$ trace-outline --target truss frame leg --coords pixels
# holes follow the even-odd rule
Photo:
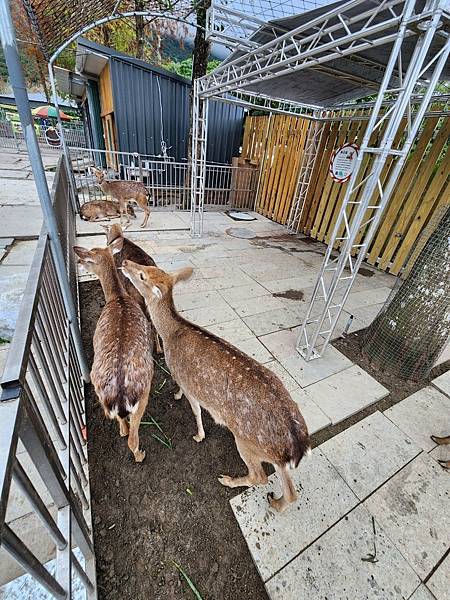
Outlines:
[[[300,224],[304,206],[310,183],[312,174],[317,156],[317,151],[320,144],[324,127],[324,121],[316,120],[311,122],[309,129],[297,182],[295,197],[292,204],[287,224],[287,228],[290,233],[298,233],[300,228]],[[319,117],[320,112],[314,114],[315,119]]]
[[[450,51],[450,39],[433,60],[434,70],[423,96],[419,109],[411,122],[409,108],[412,94],[419,78],[431,66],[424,63],[434,36],[439,26],[444,4],[438,0],[428,3],[434,8],[433,17],[423,22],[423,32],[418,39],[408,68],[397,96],[394,107],[387,119],[380,115],[381,106],[386,94],[391,92],[389,86],[405,39],[406,23],[414,8],[414,0],[408,0],[404,9],[404,16],[386,70],[376,103],[362,142],[356,166],[349,183],[329,244],[298,340],[297,350],[307,360],[320,357],[329,343],[359,268],[377,228],[416,135]],[[392,149],[394,139],[406,114],[408,118],[407,135],[400,150]],[[388,120],[387,125],[378,147],[370,147],[370,138],[382,120]],[[393,155],[396,162],[383,189],[380,177],[386,158]],[[371,154],[375,155],[369,174],[357,185],[357,180],[364,158]],[[342,241],[341,252],[337,259],[330,258],[336,241]],[[355,244],[357,235],[363,226],[367,229],[361,243]],[[362,187],[360,200],[355,200],[352,195]],[[367,210],[371,211],[372,217],[367,219]],[[344,274],[345,268],[349,269],[350,275]],[[343,237],[337,237],[343,229]]]
[[[192,150],[191,154],[192,158],[191,173],[191,225],[190,232],[192,237],[201,237],[203,233],[204,196],[205,190],[206,168],[207,135],[208,131],[208,99],[200,97],[198,80],[194,80],[194,87],[192,111]]]

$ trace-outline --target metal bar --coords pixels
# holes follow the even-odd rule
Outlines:
[[[78,325],[76,310],[71,295],[70,287],[65,268],[65,263],[60,242],[58,236],[58,229],[46,178],[39,147],[36,136],[23,74],[18,52],[13,23],[8,0],[0,0],[0,33],[11,86],[13,90],[17,107],[24,132],[27,147],[35,182],[51,244],[59,279],[74,335],[75,345],[85,379],[89,382],[89,374],[80,332]]]
[[[49,592],[56,598],[60,600],[66,600],[67,596],[66,592],[35,556],[11,529],[8,525],[4,525],[2,544],[6,551],[29,573]]]
[[[0,539],[1,539],[6,513],[10,489],[12,470],[14,464],[22,417],[22,407],[20,398],[22,391],[20,387],[16,387],[11,389],[3,389],[0,405]]]
[[[72,565],[80,579],[84,585],[86,589],[92,592],[94,591],[94,585],[81,565],[78,560],[75,554],[71,550],[71,559]]]
[[[37,492],[31,481],[20,463],[18,459],[16,459],[13,469],[13,478],[16,483],[28,500],[40,518],[44,526],[54,541],[58,548],[62,549],[67,546],[67,542],[50,513],[48,509]]]

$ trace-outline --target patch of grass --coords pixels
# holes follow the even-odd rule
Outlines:
[[[150,421],[141,421],[141,425],[155,426],[161,434],[161,436],[155,433],[151,434],[154,438],[166,447],[171,450],[173,449],[172,442],[170,438],[166,435],[159,424],[154,418],[150,416]]]
[[[6,344],[10,343],[10,340],[8,340],[2,337],[0,337],[0,345]]]
[[[192,591],[196,599],[197,600],[203,600],[203,599],[200,593],[192,581],[186,573],[181,566],[174,561],[172,560],[173,565],[175,566],[182,576]]]

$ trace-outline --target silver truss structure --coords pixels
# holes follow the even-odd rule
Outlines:
[[[301,116],[312,121],[298,180],[296,194],[288,221],[289,230],[297,233],[320,138],[323,122],[332,118],[338,107],[320,108],[259,94],[248,88],[274,78],[308,68],[325,69],[330,61],[345,56],[364,65],[368,61],[357,53],[389,43],[392,47],[387,65],[379,65],[381,81],[376,101],[368,118],[368,124],[355,167],[345,195],[301,330],[297,350],[307,360],[320,357],[330,341],[359,268],[377,228],[431,99],[450,52],[450,39],[445,27],[450,21],[447,0],[428,0],[423,10],[415,12],[416,0],[383,0],[369,8],[361,0],[351,0],[300,27],[278,34],[267,43],[259,43],[253,39],[243,45],[233,28],[250,22],[249,32],[256,33],[261,27],[270,32],[272,24],[260,24],[259,19],[213,3],[209,16],[208,29],[211,39],[227,43],[229,37],[234,38],[239,51],[236,56],[197,82],[194,91],[194,103],[199,117],[193,144],[192,185],[192,210],[201,218],[203,202],[204,176],[203,160],[206,156],[207,128],[199,109],[202,100],[216,99],[271,112]],[[405,52],[405,41],[415,36],[415,47],[404,76],[402,67],[402,56]],[[436,36],[440,36],[444,43],[427,64],[426,57]],[[394,140],[406,116],[407,128],[400,146],[393,148]],[[382,170],[388,156],[394,161],[386,181],[382,181]],[[371,146],[370,141],[382,124],[386,126],[382,138]],[[225,13],[234,19],[227,29],[220,20]],[[361,181],[362,167],[369,159],[371,166]],[[339,256],[332,259],[332,251],[339,245]],[[199,236],[200,224],[193,233]],[[354,10],[361,4],[361,11]]]
[[[200,97],[198,92],[199,80],[195,80],[192,107],[192,151],[191,182],[191,236],[200,238],[203,234],[203,221],[204,199],[206,172],[207,121],[208,117],[208,100]]]

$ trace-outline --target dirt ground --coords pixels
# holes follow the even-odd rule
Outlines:
[[[86,386],[89,459],[99,600],[169,600],[195,597],[174,564],[178,564],[193,582],[204,600],[266,600],[267,596],[230,507],[229,499],[241,490],[227,490],[216,479],[221,474],[244,475],[245,469],[230,433],[214,424],[206,413],[204,420],[206,439],[199,445],[191,438],[196,432],[195,421],[186,399],[173,400],[175,384],[161,368],[156,367],[151,396],[144,421],[150,421],[150,415],[158,422],[167,439],[153,425],[141,425],[141,447],[147,451],[144,463],[135,464],[125,438],[119,437],[117,424],[105,419],[91,385]],[[83,339],[90,363],[92,359],[92,339],[96,323],[104,303],[101,287],[97,281],[81,283],[80,298]],[[171,439],[171,449],[151,435],[156,434],[163,440]]]

